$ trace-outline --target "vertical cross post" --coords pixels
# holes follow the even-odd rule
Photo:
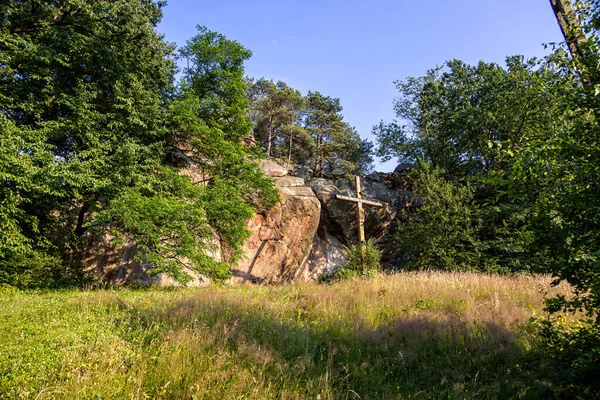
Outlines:
[[[365,241],[364,224],[364,215],[363,204],[361,200],[361,185],[359,176],[355,176],[356,199],[358,200],[357,205],[357,215],[359,234],[359,241],[363,246]]]
[[[340,195],[336,195],[336,198],[340,200],[352,202],[357,203],[358,234],[361,247],[362,251],[363,269],[365,268],[364,261],[366,257],[366,243],[364,227],[365,219],[365,215],[363,207],[363,203],[365,205],[376,207],[383,207],[383,203],[380,203],[362,199],[360,177],[355,175],[356,198],[349,197]]]

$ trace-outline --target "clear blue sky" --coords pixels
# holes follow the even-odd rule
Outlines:
[[[287,1],[229,0],[199,1],[195,0],[170,0],[159,28],[169,41],[181,46],[196,33],[196,24],[203,25],[241,43],[254,53],[246,65],[247,75],[283,81],[305,93],[311,90],[342,99],[344,119],[357,128],[362,137],[371,138],[371,127],[381,120],[390,121],[394,116],[392,105],[396,92],[393,81],[424,74],[426,70],[453,58],[461,59],[469,63],[476,63],[480,60],[502,63],[506,55],[544,56],[547,52],[541,44],[561,41],[562,37],[548,0],[322,0]],[[376,164],[378,170],[386,171],[394,168],[394,161],[386,164]]]

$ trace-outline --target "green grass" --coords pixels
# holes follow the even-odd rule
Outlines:
[[[552,396],[552,384],[541,369],[543,364],[532,349],[536,342],[528,322],[532,314],[541,312],[543,290],[549,290],[548,277],[505,277],[477,274],[412,273],[325,285],[309,284],[269,287],[213,287],[197,289],[104,290],[27,293],[10,290],[0,291],[0,398],[96,398],[295,399],[536,398]]]

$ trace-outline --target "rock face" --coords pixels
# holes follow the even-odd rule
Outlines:
[[[288,175],[288,169],[271,159],[266,160],[262,160],[260,164],[260,168],[264,171],[267,176],[274,177],[283,177]]]
[[[318,280],[320,276],[330,274],[342,268],[346,258],[343,251],[344,247],[343,243],[321,226],[317,235],[315,236],[311,253],[308,260],[303,279],[309,281]]]
[[[82,260],[86,273],[97,283],[115,285],[129,284],[139,286],[148,286],[153,285],[171,287],[183,285],[166,275],[162,274],[150,276],[147,271],[147,265],[139,262],[135,257],[138,250],[134,243],[126,242],[124,246],[119,247],[113,242],[110,234],[106,231],[103,235],[91,239],[91,243]],[[184,271],[192,278],[186,285],[192,287],[208,286],[212,283],[209,278],[189,268],[184,267]],[[221,261],[221,246],[216,238],[211,242],[212,251],[208,255]]]
[[[280,192],[281,202],[276,208],[256,214],[246,225],[252,234],[243,247],[243,255],[236,266],[232,268],[233,275],[232,284],[260,283],[269,284],[297,280],[316,280],[323,274],[330,273],[341,268],[345,262],[344,247],[358,242],[356,204],[335,199],[337,194],[355,197],[354,183],[342,178],[336,179],[313,178],[308,180],[288,175],[288,169],[274,160],[265,160],[260,164],[264,172],[275,180]],[[384,208],[365,207],[365,231],[367,238],[372,238],[382,251],[382,264],[389,267],[396,267],[402,263],[402,255],[394,244],[394,237],[397,230],[396,216],[399,211],[414,201],[406,175],[411,166],[401,165],[395,172],[384,174],[375,172],[362,178],[362,197],[384,203]],[[145,267],[135,260],[136,248],[132,242],[116,248],[108,233],[95,239],[82,259],[86,269],[96,281],[114,284],[130,283],[144,285],[178,286],[177,282],[164,275],[149,277]],[[202,286],[210,284],[210,280],[190,270],[186,270],[192,279],[188,286]],[[222,249],[218,240],[214,238],[209,256],[222,260],[227,249]],[[192,172],[185,172],[202,183],[205,177]],[[185,161],[177,152],[173,155]],[[194,166],[184,165],[188,169],[194,170]]]
[[[275,283],[294,280],[305,276],[304,270],[320,220],[320,203],[312,190],[305,186],[304,179],[287,176],[287,170],[270,160],[260,165],[267,174],[275,179],[280,190],[281,202],[276,208],[257,215],[249,222],[248,228],[253,234],[244,246],[245,256],[233,270],[233,283]]]
[[[321,178],[307,180],[307,184],[311,187],[322,204],[321,220],[317,236],[314,243],[314,250],[309,259],[308,268],[313,276],[339,269],[345,260],[342,247],[357,243],[358,239],[358,223],[356,215],[356,204],[335,199],[337,194],[355,197],[355,190],[354,185],[344,178],[333,180]],[[362,198],[382,202],[385,207],[377,208],[365,206],[365,237],[374,239],[375,243],[382,251],[382,265],[393,268],[400,264],[403,256],[394,244],[394,238],[397,227],[396,217],[399,211],[413,200],[412,192],[404,190],[402,175],[396,172],[385,174],[374,172],[361,179]]]

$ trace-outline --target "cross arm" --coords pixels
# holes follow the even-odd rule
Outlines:
[[[361,203],[367,205],[375,207],[383,207],[383,204],[378,202],[371,201],[363,199],[354,198],[340,195],[336,195],[336,198],[340,200],[348,201],[357,203]]]

